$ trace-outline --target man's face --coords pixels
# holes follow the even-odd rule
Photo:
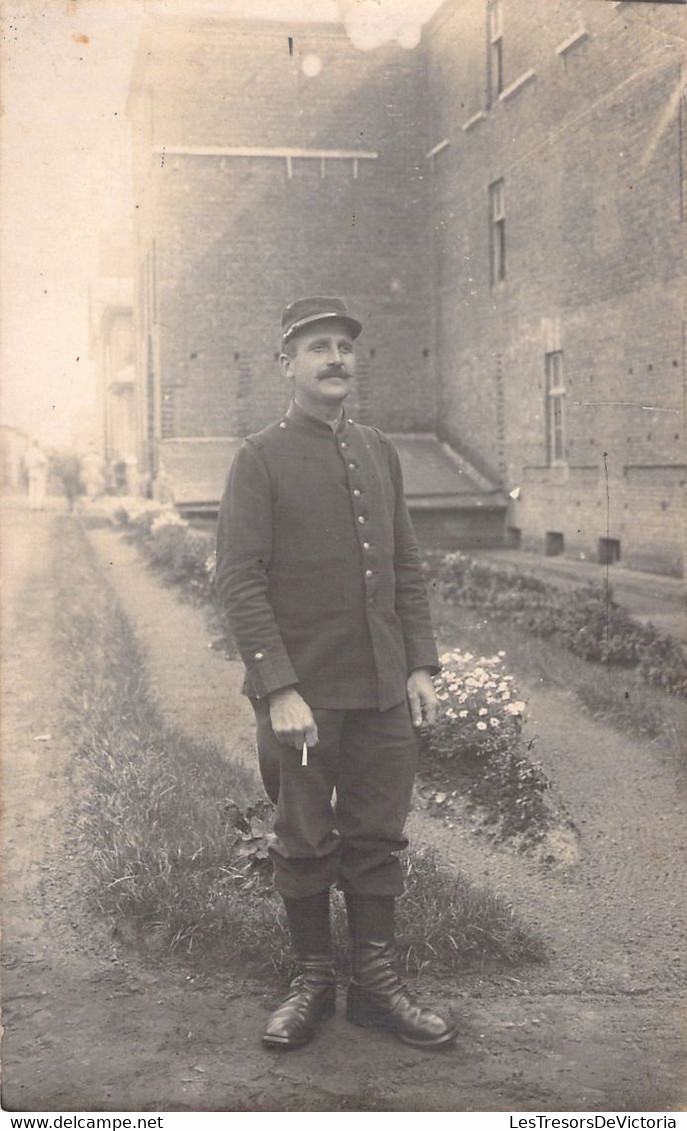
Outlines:
[[[354,343],[346,324],[331,319],[304,328],[294,337],[290,352],[281,354],[281,364],[284,374],[293,380],[295,398],[304,409],[335,417],[340,406],[349,393],[355,372],[355,360]]]

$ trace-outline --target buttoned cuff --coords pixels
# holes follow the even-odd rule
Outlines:
[[[284,687],[296,685],[299,681],[298,677],[288,657],[284,654],[271,656],[266,651],[256,651],[246,666],[246,690],[251,697],[259,699],[267,696],[272,692]]]

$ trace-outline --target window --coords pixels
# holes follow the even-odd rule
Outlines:
[[[505,279],[506,271],[505,216],[504,182],[502,178],[489,186],[490,206],[490,232],[491,282],[492,286]]]
[[[546,427],[547,461],[549,465],[559,464],[566,461],[565,431],[565,391],[563,371],[563,351],[556,351],[546,355],[545,361],[546,367]]]
[[[488,0],[488,82],[490,98],[490,102],[497,100],[504,88],[503,47],[503,0]]]

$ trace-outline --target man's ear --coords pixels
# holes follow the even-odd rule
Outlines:
[[[292,359],[286,352],[282,352],[279,357],[279,362],[282,373],[285,377],[293,377],[292,366]]]

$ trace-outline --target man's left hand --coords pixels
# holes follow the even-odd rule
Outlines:
[[[407,682],[407,693],[413,727],[419,727],[424,723],[431,726],[436,722],[438,707],[438,701],[431,674],[428,669],[415,669],[409,676]]]

